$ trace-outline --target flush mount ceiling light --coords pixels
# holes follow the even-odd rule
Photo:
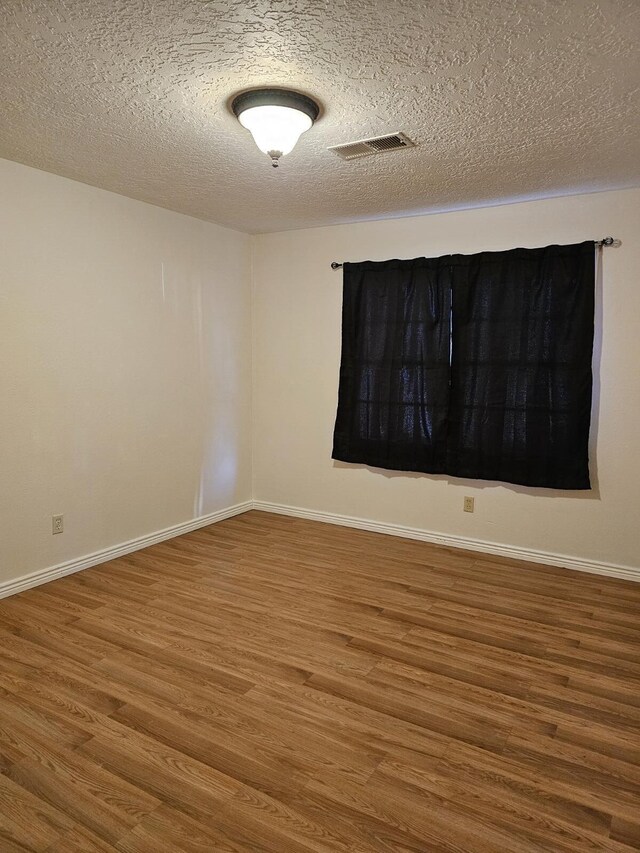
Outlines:
[[[256,89],[237,95],[232,102],[231,108],[241,124],[250,131],[258,148],[271,158],[273,167],[277,167],[279,158],[289,153],[295,146],[301,134],[312,126],[319,114],[319,105],[312,99],[300,93],[291,90],[273,89]]]

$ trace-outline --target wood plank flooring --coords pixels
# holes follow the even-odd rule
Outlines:
[[[302,520],[253,512],[0,601],[0,853],[321,853],[511,853],[640,850],[640,584],[516,562]]]

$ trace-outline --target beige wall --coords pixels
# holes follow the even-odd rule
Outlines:
[[[248,236],[16,164],[0,160],[0,582],[91,553],[244,501],[251,497],[251,342],[250,253]],[[65,533],[51,536],[51,514],[65,513]]]
[[[271,503],[355,517],[611,564],[640,566],[640,332],[640,190],[626,190],[442,214],[264,235],[254,238],[254,499]],[[603,250],[595,362],[595,393],[592,438],[592,470],[596,487],[592,493],[558,492],[493,483],[389,472],[332,462],[330,456],[337,395],[340,339],[341,273],[330,271],[330,261],[405,258],[576,242],[610,234],[622,240],[622,247]],[[475,514],[462,513],[463,494],[476,497]]]
[[[460,212],[258,236],[254,238],[12,163],[0,162],[0,584],[247,501],[253,496],[260,502],[363,519],[615,565],[640,567],[637,509],[640,505],[640,347],[637,323],[640,316],[640,190],[580,196]],[[340,337],[341,274],[329,270],[331,260],[385,259],[572,242],[608,234],[621,238],[623,247],[603,251],[596,344],[592,463],[596,488],[592,493],[569,493],[375,470],[330,460],[337,391]],[[253,449],[251,445],[251,259],[253,263]],[[51,514],[65,513],[65,533],[51,536]],[[476,513],[462,513],[462,495],[476,497]]]

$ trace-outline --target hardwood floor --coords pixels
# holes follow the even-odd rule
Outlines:
[[[507,853],[640,850],[640,584],[515,562],[301,520],[253,512],[0,601],[0,851],[55,853],[323,853]]]

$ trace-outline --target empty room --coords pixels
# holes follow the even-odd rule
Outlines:
[[[640,5],[633,0],[3,0],[0,14],[0,853],[629,853],[640,850]]]

